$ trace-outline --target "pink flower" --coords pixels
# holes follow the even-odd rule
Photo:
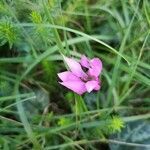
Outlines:
[[[94,90],[98,91],[100,88],[100,83],[99,76],[102,70],[102,63],[100,59],[98,58],[89,59],[85,56],[82,56],[82,57],[79,63],[73,59],[63,56],[65,61],[69,68],[69,71],[61,72],[63,73],[58,73],[58,77],[62,80],[62,82],[58,82],[62,85],[73,91],[78,94],[81,95],[86,92],[90,92],[89,93],[93,90]]]

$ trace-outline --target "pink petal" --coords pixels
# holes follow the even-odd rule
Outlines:
[[[57,74],[58,76],[63,82],[68,81],[80,81],[79,77],[75,76],[72,72],[68,71],[64,71],[66,72],[59,73]]]
[[[91,60],[90,63],[91,68],[89,69],[89,73],[91,76],[95,76],[95,77],[99,76],[100,72],[101,74],[102,68],[102,63],[100,59],[99,58],[95,58]]]
[[[82,69],[80,64],[76,61],[73,59],[63,56],[64,57],[64,61],[65,61],[69,68],[72,72],[73,74],[79,77],[83,77],[86,76],[86,75]]]
[[[83,55],[81,58],[80,63],[83,67],[89,68],[89,61],[87,57]]]
[[[97,91],[100,90],[101,86],[99,84],[93,89]]]
[[[98,89],[98,81],[95,81],[91,80],[93,81],[88,81],[85,85],[87,90],[89,93],[94,89],[96,89],[94,88]]]
[[[85,83],[81,81],[68,81],[64,82],[61,82],[59,83],[71,90],[80,95],[81,95],[86,92],[86,90]]]

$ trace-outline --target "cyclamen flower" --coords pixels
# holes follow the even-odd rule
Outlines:
[[[85,56],[82,56],[82,57],[79,63],[73,59],[63,56],[65,61],[69,68],[69,71],[61,72],[63,73],[58,73],[58,77],[62,80],[62,82],[58,82],[62,85],[73,91],[78,94],[81,95],[86,92],[90,92],[89,93],[94,90],[98,91],[99,90],[101,86],[100,83],[99,76],[102,70],[102,63],[100,59],[98,58],[89,59]]]

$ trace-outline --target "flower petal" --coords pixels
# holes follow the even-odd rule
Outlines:
[[[81,95],[86,92],[86,90],[85,83],[81,81],[68,81],[64,82],[61,82],[59,83],[71,90],[80,95]]]
[[[98,81],[91,80],[93,81],[88,81],[85,85],[87,90],[89,93],[94,89],[98,89]]]
[[[89,68],[89,60],[84,54],[81,58],[80,63],[83,67]]]
[[[64,61],[65,61],[69,68],[72,72],[72,73],[78,77],[85,77],[86,75],[82,69],[80,64],[76,61],[73,59],[63,56],[64,57]]]
[[[93,89],[97,91],[100,90],[101,87],[98,83],[97,86]]]
[[[80,81],[79,77],[75,76],[72,72],[68,71],[64,71],[66,72],[62,72],[57,74],[58,76],[63,82],[68,81]]]
[[[102,68],[102,63],[100,59],[99,58],[95,58],[91,60],[90,63],[91,68],[89,69],[89,73],[91,76],[95,76],[95,77],[99,76],[100,72],[101,74]]]

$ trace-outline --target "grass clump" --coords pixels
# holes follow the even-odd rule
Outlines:
[[[112,1],[98,0],[59,0],[11,1],[2,0],[0,3],[0,149],[33,149],[38,150],[42,149],[46,150],[51,149],[90,149],[94,150],[99,149],[113,149],[113,144],[129,146],[130,149],[133,146],[149,148],[149,144],[142,140],[149,138],[149,133],[139,133],[139,129],[149,121],[150,115],[149,86],[150,88],[149,72],[150,68],[149,61],[150,54],[149,49],[149,39],[150,13],[149,8],[150,4],[148,0],[131,1],[123,0]],[[83,54],[90,58],[97,57],[101,59],[103,63],[103,69],[101,77],[101,89],[97,92],[86,93],[82,96],[77,95],[59,84],[59,82],[56,74],[65,70],[62,54],[78,60]],[[134,134],[138,132],[141,136],[141,141],[136,141],[135,138],[130,141],[124,137],[127,134],[126,129],[130,128],[130,122],[135,123],[134,127],[136,130]],[[136,126],[137,120],[141,120],[141,126]],[[130,133],[126,136],[131,137]],[[116,140],[117,136],[121,138]]]

